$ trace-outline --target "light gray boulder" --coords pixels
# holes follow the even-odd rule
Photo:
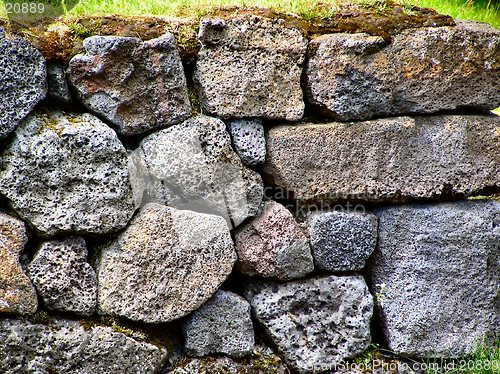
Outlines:
[[[237,269],[244,274],[276,278],[282,280],[286,280],[303,277],[314,270],[313,259],[308,239],[289,211],[282,205],[273,201],[267,201],[262,213],[247,223],[237,228],[234,233],[236,250],[238,255]]]
[[[241,297],[231,292],[218,290],[215,295],[192,314],[186,321],[183,326],[183,332],[185,339],[185,352],[190,356],[202,356],[220,353],[235,357],[242,357],[252,353],[255,344],[253,324],[252,323],[249,303]]]
[[[265,146],[265,141],[264,128],[263,128],[261,119],[243,119],[239,120],[233,120],[228,122],[228,127],[232,140],[235,149],[243,162],[248,165],[255,165],[262,164],[265,160],[266,151]]]
[[[63,240],[46,241],[41,244],[28,268],[28,274],[36,289],[38,294],[42,299],[46,307],[51,310],[70,312],[83,315],[91,315],[95,312],[97,297],[97,282],[95,272],[87,261],[88,252],[84,238],[70,237]]]
[[[42,55],[37,49],[30,45],[28,41],[22,38],[9,38],[2,30],[0,33],[0,65],[2,68],[0,71],[0,139],[7,137],[19,124],[23,118],[33,110],[37,103],[41,101],[45,96],[47,91],[46,72],[46,64]]]
[[[184,71],[174,38],[170,32],[160,37],[143,42],[139,38],[114,36],[93,36],[84,40],[85,54],[74,56],[69,65],[69,81],[75,88],[78,97],[87,108],[117,126],[119,132],[125,135],[134,135],[158,127],[178,123],[190,116],[191,108]]]
[[[167,361],[169,354],[168,349],[148,343],[136,341],[122,333],[113,331],[111,327],[94,326],[89,329],[84,328],[79,322],[68,320],[50,320],[48,324],[36,324],[25,320],[9,319],[0,319],[0,372],[5,373],[79,373],[83,374],[94,373],[108,373],[112,374],[133,373],[146,373],[155,374],[159,372]]]
[[[376,308],[390,351],[414,357],[455,357],[471,354],[482,340],[492,339],[500,333],[500,312],[498,303],[500,276],[500,202],[463,202],[434,205],[419,205],[397,206],[379,210],[379,245],[370,260],[368,278],[377,300]]]
[[[179,210],[154,203],[150,203],[141,208],[128,227],[116,239],[102,249],[97,265],[98,287],[98,313],[122,316],[132,320],[153,323],[167,322],[184,316],[198,308],[212,296],[231,273],[236,257],[232,240],[226,223],[221,216],[198,213],[186,210]]]
[[[198,55],[194,76],[194,80],[198,90],[203,111],[225,119],[251,117],[262,117],[272,119],[298,120],[303,116],[304,108],[303,95],[300,84],[302,69],[306,52],[307,42],[298,29],[285,27],[283,20],[266,18],[250,15],[244,15],[228,20],[217,18],[202,18],[200,23],[199,38],[202,47]]]
[[[345,123],[311,124],[275,127],[269,130],[267,136],[267,153],[264,171],[275,184],[302,201],[319,201],[352,200],[401,202],[416,199],[434,199],[440,196],[459,195],[469,196],[486,188],[500,185],[500,116],[456,115],[439,116],[386,118],[363,122]]]
[[[280,353],[285,362],[299,373],[312,373],[330,369],[344,359],[352,357],[364,351],[371,342],[370,321],[372,314],[373,300],[362,276],[329,276],[285,283],[255,283],[248,286],[245,296],[252,306],[252,311],[257,321],[263,328]]]
[[[306,96],[309,102],[317,106],[326,114],[338,120],[353,120],[366,119],[376,116],[398,115],[412,113],[434,113],[439,111],[469,108],[486,111],[500,106],[500,92],[498,88],[500,79],[500,30],[486,24],[472,21],[457,21],[457,27],[428,27],[405,30],[394,36],[392,42],[387,44],[382,37],[365,34],[333,34],[320,36],[310,41],[310,52],[306,72]]]
[[[97,118],[89,114],[78,114],[55,111],[50,113],[37,112],[27,117],[16,131],[11,141],[0,155],[2,162],[0,166],[0,192],[8,198],[12,206],[21,217],[25,219],[43,236],[68,233],[75,234],[98,234],[116,231],[124,227],[132,215],[134,210],[131,185],[128,174],[128,157],[124,148],[114,131]]]
[[[377,241],[377,217],[371,214],[361,213],[349,213],[333,211],[331,212],[319,212],[311,214],[308,218],[308,226],[310,242],[316,268],[334,272],[343,271],[358,271],[364,268],[366,260],[375,249]]]
[[[26,231],[25,224],[21,221],[4,213],[0,212],[0,313],[20,314],[21,315],[32,314],[36,312],[38,302],[35,290],[28,277],[24,272],[20,263],[20,256],[28,240]]]
[[[263,197],[263,184],[259,174],[244,166],[232,148],[230,137],[223,122],[215,118],[204,116],[198,116],[182,123],[154,133],[144,138],[137,149],[131,154],[133,168],[132,177],[136,202],[142,204],[149,202],[158,202],[180,209],[185,209],[205,213],[216,214],[224,217],[230,226],[237,226],[246,218],[257,213]]]
[[[59,62],[49,62],[47,65],[47,72],[48,94],[52,99],[59,103],[66,104],[71,103],[72,99],[67,80],[66,75],[63,64]]]

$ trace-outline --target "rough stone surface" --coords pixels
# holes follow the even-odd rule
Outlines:
[[[8,319],[0,319],[0,372],[5,373],[105,373],[115,374],[130,373],[149,373],[154,374],[160,371],[167,359],[168,352],[165,348],[134,340],[121,333],[113,331],[110,327],[96,326],[87,331],[78,321],[60,320],[51,320],[48,325],[36,324],[24,320]]]
[[[23,222],[8,215],[0,212],[0,313],[25,314],[30,314],[35,313],[37,306],[37,296],[34,288],[29,279],[23,271],[19,259],[21,253],[28,239],[26,233],[25,226]]]
[[[306,71],[306,95],[309,102],[318,106],[326,114],[340,120],[366,119],[376,116],[415,113],[428,113],[465,108],[489,110],[500,106],[500,30],[486,24],[469,21],[457,21],[457,27],[408,29],[395,36],[389,45],[381,37],[364,34],[338,34],[324,35],[310,41],[310,50],[314,52],[308,63]]]
[[[377,217],[371,214],[338,212],[335,211],[331,212],[320,212],[311,214],[308,218],[308,223],[310,242],[315,264],[317,268],[334,272],[339,271],[358,271],[364,268],[366,260],[375,249],[377,241]]]
[[[252,306],[253,314],[276,346],[285,362],[300,373],[309,373],[326,370],[337,364],[343,359],[353,356],[364,351],[370,343],[370,320],[372,315],[373,301],[364,280],[361,276],[329,276],[291,282],[285,284],[269,283],[249,285],[245,296]]]
[[[51,98],[60,103],[66,104],[71,102],[72,100],[71,94],[69,88],[63,64],[59,62],[51,62],[47,64],[47,71],[48,93]]]
[[[233,357],[242,357],[252,353],[255,343],[253,326],[251,318],[249,303],[241,297],[231,292],[219,290],[213,297],[191,315],[185,323],[183,327],[183,332],[185,339],[185,350],[188,355],[193,356],[204,356],[209,354],[220,353],[226,354]]]
[[[278,186],[285,188],[299,200],[335,200],[340,199],[378,201],[405,201],[413,199],[437,198],[442,195],[461,194],[468,196],[484,188],[500,185],[500,116],[476,116],[445,115],[428,117],[400,117],[353,123],[311,124],[271,128],[267,136],[267,157],[264,170]],[[303,151],[307,144],[307,152]]]
[[[95,272],[87,261],[88,252],[84,238],[72,237],[63,240],[45,241],[38,250],[28,268],[28,274],[36,288],[38,294],[42,299],[46,307],[51,310],[75,313],[85,315],[91,315],[95,311],[97,296],[97,282]]]
[[[144,206],[134,218],[129,226],[118,238],[103,249],[98,265],[98,307],[101,314],[119,315],[134,320],[152,323],[165,322],[179,318],[198,308],[213,295],[231,272],[236,256],[228,227],[222,217],[183,210],[178,210],[155,203],[151,203]]]
[[[164,130],[159,131],[146,137],[131,157],[134,166],[133,183],[137,203],[160,202],[175,208],[222,215],[231,227],[240,224],[244,219],[257,213],[262,201],[263,187],[260,175],[244,166],[231,147],[231,140],[224,123],[219,119],[203,116],[199,116]]]
[[[25,219],[30,222],[41,235],[46,236],[62,233],[84,234],[89,233],[106,233],[119,230],[126,225],[134,211],[131,187],[128,175],[128,160],[126,152],[113,130],[91,114],[78,114],[55,111],[49,114],[40,112],[28,116],[18,128],[13,139],[0,156],[0,192],[8,198],[13,208]]]
[[[303,95],[300,84],[302,69],[306,51],[307,42],[298,29],[285,28],[280,20],[247,15],[228,20],[216,18],[201,18],[199,37],[202,47],[198,56],[194,80],[199,92],[201,104],[204,112],[223,118],[263,117],[273,119],[299,120],[303,116],[304,110]]]
[[[414,357],[455,357],[472,353],[484,336],[498,336],[500,332],[500,316],[498,298],[500,279],[500,202],[464,202],[433,205],[413,205],[387,208],[379,210],[379,241],[377,249],[370,260],[368,274],[373,292],[377,294],[376,308],[382,322],[386,339],[392,351]]]
[[[83,104],[95,113],[115,124],[120,132],[126,135],[138,134],[153,128],[179,123],[191,115],[191,109],[184,72],[173,35],[168,32],[159,38],[143,42],[139,38],[111,36],[94,36],[84,40],[85,54],[75,56],[69,63],[69,78]]]
[[[265,160],[266,151],[265,146],[265,140],[264,129],[262,125],[262,121],[259,119],[244,120],[234,120],[229,122],[228,126],[235,149],[243,162],[248,165],[255,165],[262,164]]]
[[[177,362],[168,373],[177,374],[212,374],[219,373],[257,374],[289,374],[290,372],[287,367],[283,364],[280,358],[268,347],[259,345],[255,347],[254,352],[250,357],[246,357],[244,360],[240,359],[236,360],[225,356],[210,356],[202,358],[184,358]]]
[[[265,205],[263,212],[258,216],[252,219],[249,223],[239,227],[235,232],[235,241],[238,258],[237,267],[243,273],[249,275],[256,275],[264,277],[272,277],[283,280],[301,278],[315,269],[308,240],[290,212],[282,205],[273,201],[269,201]]]
[[[46,74],[46,66],[45,61],[42,55],[38,50],[31,46],[27,40],[20,38],[9,38],[2,32],[0,32],[0,80],[0,139],[4,138],[8,135],[17,127],[20,122],[35,106],[39,102],[45,97],[47,91]]]

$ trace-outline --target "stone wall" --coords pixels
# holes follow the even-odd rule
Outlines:
[[[199,26],[200,50],[194,65],[183,65],[172,33],[146,41],[134,37],[92,36],[84,41],[84,50],[68,63],[45,60],[41,53],[22,38],[0,33],[0,373],[40,372],[105,373],[296,372],[335,371],[335,367],[364,353],[375,341],[394,353],[394,358],[458,358],[472,353],[481,342],[491,344],[500,337],[500,202],[476,197],[500,192],[500,118],[488,111],[500,106],[500,31],[485,24],[457,21],[455,26],[406,29],[389,40],[366,34],[328,34],[308,38],[281,19],[244,15],[232,18],[204,17]]]

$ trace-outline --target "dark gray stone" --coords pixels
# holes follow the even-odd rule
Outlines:
[[[500,282],[500,202],[464,202],[433,205],[413,205],[387,208],[379,210],[379,244],[368,265],[371,287],[377,298],[376,309],[381,321],[389,349],[397,353],[414,357],[455,357],[471,354],[484,337],[487,341],[500,334],[499,286]]]
[[[94,326],[87,330],[78,321],[60,320],[50,320],[48,325],[31,323],[25,320],[7,319],[0,319],[0,371],[7,374],[38,373],[78,373],[82,374],[99,373],[119,374],[128,373],[147,373],[154,374],[159,373],[168,358],[169,352],[165,348],[156,346],[148,343],[135,341],[122,333],[113,331],[111,327]]]
[[[472,21],[457,21],[457,27],[438,27],[410,28],[394,36],[389,45],[379,36],[371,36],[367,34],[337,34],[323,35],[310,41],[310,50],[314,51],[309,58],[306,73],[306,96],[309,102],[316,105],[325,113],[339,120],[351,120],[368,119],[375,116],[399,115],[411,113],[434,113],[439,111],[469,108],[486,111],[500,106],[500,30],[486,24]]]
[[[372,315],[373,301],[362,276],[329,276],[285,283],[261,283],[251,284],[247,287],[246,296],[252,307],[253,314],[277,348],[286,363],[300,373],[310,373],[326,370],[346,359],[364,351],[371,342],[370,321]]]
[[[188,318],[183,327],[183,331],[185,339],[185,350],[188,355],[193,356],[203,356],[216,353],[222,353],[234,357],[242,357],[252,353],[254,346],[254,332],[250,312],[250,305],[245,299],[231,292],[219,290],[214,296],[198,309]]]
[[[63,240],[48,241],[41,244],[28,268],[28,274],[36,288],[38,294],[42,299],[46,307],[51,310],[70,312],[83,315],[90,315],[94,313],[97,300],[97,282],[95,272],[87,261],[88,252],[84,238],[71,237]]]
[[[0,35],[0,80],[0,139],[7,137],[19,124],[23,118],[33,110],[37,103],[41,101],[45,96],[47,91],[46,72],[46,66],[45,61],[42,55],[38,50],[31,46],[27,40],[20,38],[9,38],[3,31]]]
[[[334,212],[316,213],[311,214],[308,218],[308,223],[310,240],[315,266],[321,269],[334,272],[341,271],[358,271],[364,268],[366,260],[375,249],[377,241],[377,217],[371,214],[355,213]]]
[[[128,173],[128,157],[124,148],[114,131],[97,118],[89,114],[79,114],[54,111],[50,113],[37,112],[27,117],[17,129],[14,137],[0,156],[2,161],[0,165],[0,192],[8,198],[12,206],[21,217],[25,219],[43,236],[51,236],[57,234],[97,234],[113,232],[125,227],[134,211],[132,191]]]
[[[49,62],[47,65],[47,72],[48,92],[49,96],[57,102],[64,104],[70,103],[72,100],[63,64],[59,62]]]
[[[266,151],[265,146],[264,128],[263,128],[261,119],[244,119],[240,120],[228,121],[228,126],[234,147],[243,162],[248,165],[255,165],[262,164],[265,160]]]

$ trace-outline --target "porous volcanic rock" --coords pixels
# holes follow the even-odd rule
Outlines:
[[[366,260],[375,249],[377,241],[377,217],[371,214],[361,213],[350,213],[333,211],[331,212],[318,212],[311,214],[308,218],[308,225],[310,241],[315,264],[317,268],[334,272],[343,271],[358,271],[364,268]]]
[[[377,213],[379,220],[379,240],[377,248],[367,266],[371,290],[377,295],[376,309],[390,350],[411,357],[457,357],[471,354],[483,339],[492,339],[500,333],[500,317],[498,300],[500,279],[500,202],[490,201],[398,206],[380,209]]]
[[[237,228],[234,234],[236,249],[238,256],[237,268],[243,273],[249,275],[257,275],[263,277],[273,277],[282,280],[286,280],[303,277],[314,270],[313,258],[308,240],[290,212],[282,205],[273,201],[267,201],[261,215],[254,218],[248,223]]]
[[[95,271],[87,261],[88,252],[84,238],[70,237],[63,240],[48,241],[41,244],[28,268],[28,274],[36,288],[38,294],[42,299],[46,307],[51,310],[70,312],[83,315],[90,315],[94,313],[97,299],[97,283]]]
[[[0,139],[7,137],[19,124],[23,118],[33,110],[36,104],[42,100],[45,96],[47,91],[46,72],[46,63],[41,53],[26,40],[22,38],[11,38],[6,36],[2,29],[0,29],[0,77]]]
[[[362,276],[330,276],[320,277],[286,283],[254,283],[247,286],[246,297],[252,307],[253,314],[277,348],[286,363],[300,373],[312,373],[330,369],[343,360],[363,352],[371,342],[370,321],[372,314],[373,300]]]
[[[253,326],[250,311],[250,306],[248,302],[240,296],[228,291],[219,290],[215,295],[192,314],[186,321],[183,326],[183,332],[185,339],[185,350],[188,355],[193,356],[204,356],[209,354],[220,353],[235,357],[242,357],[252,353],[255,343]]]
[[[228,122],[228,128],[231,135],[232,141],[235,149],[243,162],[248,165],[255,165],[262,164],[265,160],[266,151],[265,146],[265,141],[264,128],[263,128],[261,119],[242,119],[238,120],[233,120]]]
[[[0,313],[4,313],[19,314],[23,315],[35,313],[38,304],[36,292],[27,275],[24,273],[19,260],[20,255],[28,239],[25,226],[23,222],[0,211],[0,309]]]
[[[66,75],[63,64],[59,62],[49,62],[47,65],[47,73],[48,91],[48,95],[57,102],[64,104],[70,103],[72,99],[67,80]]]
[[[184,316],[198,308],[214,294],[231,272],[237,257],[227,224],[221,216],[198,213],[186,210],[179,210],[155,203],[148,203],[140,210],[126,229],[117,238],[102,250],[97,266],[98,284],[98,308],[100,313],[123,316],[133,320],[151,323],[167,322]]]
[[[249,15],[244,15],[228,20],[217,18],[201,18],[199,36],[202,47],[199,53],[194,74],[194,80],[199,92],[200,100],[204,112],[226,119],[250,117],[261,117],[273,119],[299,120],[303,115],[305,106],[300,82],[307,46],[307,42],[299,30],[285,27],[282,20]]]
[[[108,373],[112,374],[133,373],[144,373],[155,374],[159,372],[167,361],[169,353],[166,349],[149,343],[136,341],[122,333],[113,331],[111,327],[94,326],[89,329],[84,328],[79,322],[59,319],[49,320],[47,324],[37,324],[25,320],[9,319],[0,319],[0,372],[5,373],[78,373],[82,374],[95,373]]]
[[[311,41],[309,58],[306,71],[306,96],[309,102],[317,106],[326,114],[338,120],[351,120],[368,119],[375,116],[399,115],[413,113],[434,113],[439,111],[469,108],[486,111],[500,106],[500,30],[486,24],[472,21],[456,21],[458,26],[411,28],[395,35],[391,43],[387,44],[382,37],[365,34],[332,34],[319,36]]]
[[[263,198],[263,184],[259,174],[244,166],[239,158],[231,147],[231,139],[222,120],[206,116],[198,116],[182,123],[149,135],[143,139],[139,146],[131,155],[134,167],[133,182],[137,203],[159,202],[175,208],[220,215],[225,218],[230,226],[236,226],[249,216],[257,214]]]
[[[500,185],[500,116],[458,115],[443,115],[424,117],[399,117],[352,123],[309,124],[290,126],[280,126],[270,129],[267,135],[267,156],[264,170],[277,186],[284,188],[298,200],[309,201],[357,200],[398,202],[416,199],[434,199],[456,195],[469,196],[483,189]]]
[[[69,113],[54,111],[50,113],[39,112],[29,115],[17,129],[14,137],[0,156],[2,161],[0,165],[0,192],[8,198],[12,206],[21,217],[25,219],[43,236],[67,233],[82,234],[98,234],[116,231],[124,227],[132,215],[134,210],[131,185],[128,174],[128,156],[116,133],[93,115]]]
[[[184,72],[180,57],[172,33],[167,33],[160,37],[143,42],[139,38],[114,36],[93,36],[84,40],[85,54],[74,56],[69,65],[69,78],[79,98],[87,108],[116,125],[119,131],[125,135],[132,135],[144,132],[153,128],[179,123],[191,115],[191,109]]]

